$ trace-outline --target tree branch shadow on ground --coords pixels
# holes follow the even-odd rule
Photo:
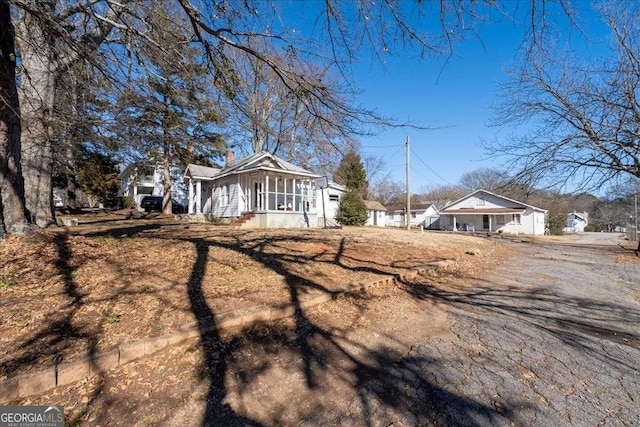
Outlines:
[[[357,412],[367,425],[373,425],[376,418],[388,411],[414,419],[421,423],[465,421],[464,425],[477,426],[492,422],[501,417],[518,418],[514,410],[528,405],[522,402],[512,401],[509,409],[501,411],[470,398],[456,395],[443,389],[428,379],[428,372],[419,372],[406,361],[406,365],[398,364],[398,360],[389,357],[390,352],[385,348],[364,348],[356,343],[323,328],[310,319],[302,303],[302,296],[312,290],[331,291],[309,279],[292,272],[290,266],[291,262],[306,263],[309,259],[306,255],[278,254],[267,253],[266,248],[276,243],[278,239],[263,238],[247,240],[238,237],[229,243],[202,239],[189,239],[197,249],[198,256],[189,280],[189,297],[201,331],[200,338],[210,385],[207,397],[207,408],[203,425],[211,422],[229,425],[259,425],[235,411],[223,401],[228,392],[225,377],[229,371],[238,372],[244,388],[271,366],[271,362],[265,359],[257,369],[246,369],[239,354],[248,346],[269,354],[263,347],[275,345],[296,352],[302,359],[301,367],[307,390],[314,391],[331,375],[344,381],[353,381],[352,386],[358,397]],[[268,335],[276,339],[267,344],[263,338],[253,339],[265,334],[255,334],[255,329],[242,332],[241,337],[225,343],[215,325],[215,316],[206,302],[201,287],[210,246],[216,246],[241,252],[286,278],[290,302],[295,309],[292,328],[270,326]],[[340,417],[348,414],[334,414],[328,419],[325,412],[331,408],[316,408],[321,417],[316,421],[320,424],[338,422]],[[346,360],[351,367],[340,372],[334,372],[340,360]],[[340,262],[345,245],[343,240],[333,262]],[[282,422],[275,413],[268,424]],[[363,355],[357,355],[346,348],[358,348]],[[437,360],[422,361],[433,367],[437,366]],[[396,374],[389,376],[388,371],[394,365]],[[376,270],[383,275],[388,271]]]
[[[473,284],[463,287],[454,287],[438,284],[433,278],[422,275],[415,280],[401,281],[399,287],[415,298],[432,301],[437,304],[443,304],[455,310],[458,315],[504,316],[511,319],[511,324],[517,326],[519,321],[524,322],[552,336],[570,346],[588,353],[603,363],[617,365],[626,369],[637,369],[605,349],[601,344],[603,340],[635,349],[640,349],[640,336],[636,327],[640,322],[640,310],[632,306],[599,301],[588,298],[563,295],[545,287],[518,286],[506,286],[488,279],[469,278],[463,279]]]
[[[34,353],[26,349],[32,346],[40,348],[37,354],[37,358],[43,358],[42,345],[43,341],[47,344],[45,353],[49,352],[52,356],[56,356],[55,364],[63,361],[57,359],[60,353],[60,347],[64,347],[70,338],[86,342],[88,347],[87,354],[92,364],[96,367],[95,362],[99,331],[84,330],[75,326],[73,320],[77,312],[84,304],[85,296],[78,289],[74,276],[74,269],[70,262],[73,256],[68,241],[69,233],[56,234],[53,240],[57,251],[55,266],[58,273],[63,278],[64,286],[64,292],[69,299],[69,303],[63,316],[47,325],[47,329],[43,330],[22,346],[23,354],[29,355]],[[87,396],[87,406],[98,399],[103,390],[102,383]],[[29,363],[29,361],[20,358],[11,362],[19,364]],[[74,423],[75,419],[71,418],[68,423]]]
[[[227,375],[242,370],[238,354],[247,346],[265,347],[264,340],[254,340],[250,330],[242,332],[244,345],[234,347],[221,338],[216,322],[216,317],[206,300],[202,287],[211,246],[215,246],[245,254],[265,267],[285,277],[290,302],[295,310],[292,328],[282,327],[272,329],[275,337],[292,336],[286,341],[273,340],[283,348],[293,349],[302,359],[301,367],[307,390],[317,390],[330,374],[349,384],[358,397],[356,413],[369,425],[373,425],[377,417],[390,411],[396,414],[405,412],[425,424],[445,421],[450,424],[461,425],[460,419],[466,419],[465,425],[485,425],[501,417],[517,418],[517,409],[526,406],[523,402],[510,402],[509,407],[501,411],[468,397],[451,393],[429,379],[429,371],[420,371],[411,366],[410,360],[398,360],[390,356],[387,348],[363,348],[341,336],[337,331],[330,331],[311,320],[303,304],[303,297],[313,291],[337,294],[330,289],[309,277],[304,277],[292,270],[292,266],[319,260],[316,256],[286,253],[269,253],[268,248],[290,238],[266,237],[250,238],[240,233],[226,239],[188,238],[181,239],[193,244],[197,255],[190,273],[186,290],[193,314],[200,330],[200,344],[204,360],[203,372],[209,383],[206,410],[202,424],[217,423],[228,425],[261,425],[225,402],[228,391]],[[389,276],[388,267],[370,263],[365,266],[351,266],[344,262],[348,258],[344,254],[346,243],[343,239],[337,254],[329,260],[324,261],[352,271],[365,271]],[[121,228],[93,235],[131,236],[163,238],[162,233],[153,233],[159,227],[150,225]],[[241,380],[247,384],[257,379],[259,373],[273,365],[268,359],[256,372],[245,373]],[[435,370],[441,361],[434,359],[419,361]],[[453,417],[450,412],[442,413],[446,407],[454,408],[461,418]],[[340,360],[347,360],[349,368],[337,368]],[[361,355],[351,351],[352,347],[358,347]],[[325,416],[320,422],[333,422]],[[70,295],[75,298],[73,288],[69,287]],[[298,241],[313,241],[298,237]]]
[[[203,353],[205,366],[203,367],[207,374],[209,382],[209,388],[206,399],[206,408],[202,425],[215,425],[242,426],[246,425],[259,426],[260,424],[236,413],[231,406],[225,403],[226,389],[227,362],[224,356],[223,345],[216,323],[215,315],[208,304],[202,290],[202,285],[209,253],[209,245],[203,241],[194,241],[197,256],[187,284],[187,292],[192,311],[196,319],[200,334],[200,343]]]

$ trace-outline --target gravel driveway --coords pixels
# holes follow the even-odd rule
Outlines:
[[[500,425],[553,426],[640,426],[640,262],[617,263],[609,253],[621,241],[613,234],[587,234],[568,244],[512,243],[516,257],[490,274],[473,278],[464,290],[452,292],[429,286],[425,283],[406,283],[408,289],[448,305],[454,314],[453,332],[457,340],[430,339],[416,346],[377,384],[373,384],[370,390],[398,389],[397,384],[410,385],[400,397],[408,410],[400,421],[404,425],[448,425],[471,426]],[[371,416],[380,425],[386,425],[383,412]],[[384,408],[384,394],[378,393],[379,409]]]

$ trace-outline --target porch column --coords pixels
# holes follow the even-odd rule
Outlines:
[[[137,189],[138,191],[138,187],[136,183],[134,182],[132,185],[133,201],[137,210],[142,210],[137,196],[138,196]]]
[[[247,212],[251,210],[250,207],[249,192],[249,188],[248,177],[243,175],[241,178],[241,191],[243,195],[243,205],[242,210],[243,212]]]
[[[491,234],[492,230],[492,215],[490,215],[488,216],[489,224],[489,231]]]
[[[268,211],[269,209],[269,176],[267,173],[265,176],[265,193],[264,191],[265,204],[263,207],[265,211]]]
[[[300,206],[296,206],[296,199],[297,201],[296,194],[296,180],[294,177],[292,180],[292,199],[293,197],[292,203],[293,205],[292,210],[298,212],[296,211],[301,211]]]
[[[191,178],[189,178],[188,185],[188,214],[193,214],[194,190],[193,186],[193,182]]]
[[[202,213],[201,208],[201,181],[197,179],[196,184],[196,211],[197,215]]]
[[[456,223],[457,224],[455,213],[453,216],[453,226],[452,230],[455,231],[457,231]]]

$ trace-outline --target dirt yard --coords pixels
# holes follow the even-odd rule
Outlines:
[[[313,289],[329,290],[340,285],[401,273],[433,261],[452,258],[466,260],[465,251],[472,249],[497,256],[499,251],[491,240],[460,235],[412,232],[371,228],[249,231],[211,225],[182,223],[172,218],[130,218],[96,213],[80,216],[80,226],[47,230],[25,239],[10,239],[0,245],[0,380],[51,365],[55,361],[70,361],[83,352],[101,352],[127,342],[168,333],[195,321],[197,310],[204,306],[215,314],[289,302],[294,298],[302,300]],[[473,268],[482,257],[475,257],[476,264],[461,262],[457,268]]]

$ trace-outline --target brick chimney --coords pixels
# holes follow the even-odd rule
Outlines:
[[[225,154],[225,167],[229,167],[235,160],[235,155],[234,151],[230,150],[227,150]]]

